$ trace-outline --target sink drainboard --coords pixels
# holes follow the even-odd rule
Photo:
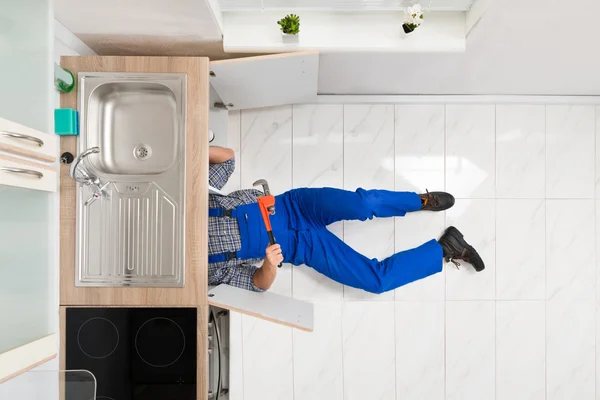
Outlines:
[[[84,208],[83,219],[82,241],[86,244],[80,249],[81,265],[79,280],[82,284],[131,285],[160,286],[181,284],[183,278],[181,269],[176,268],[179,263],[179,254],[177,250],[180,244],[178,221],[179,210],[177,204],[155,184],[110,184],[106,196]]]

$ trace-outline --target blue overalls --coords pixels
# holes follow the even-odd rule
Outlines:
[[[340,220],[364,220],[379,217],[405,216],[406,212],[416,211],[421,208],[421,200],[417,193],[359,189],[355,192],[329,188],[304,188],[289,191],[276,197],[276,214],[270,218],[277,243],[281,245],[284,262],[296,265],[306,265],[342,284],[375,293],[382,293],[442,271],[443,250],[436,240],[431,240],[416,248],[394,254],[382,261],[368,258],[352,249],[325,227]],[[233,258],[241,259],[264,258],[269,241],[258,205],[254,203],[241,206],[229,212],[218,209],[209,209],[210,216],[230,216],[237,219],[240,231],[242,247],[238,252],[208,256],[211,263]]]

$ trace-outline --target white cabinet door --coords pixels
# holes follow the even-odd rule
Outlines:
[[[57,311],[55,282],[56,278],[57,230],[54,222],[57,206],[56,194],[50,191],[28,188],[29,184],[7,186],[0,184],[0,305],[0,378],[0,382],[16,375],[53,357],[57,353],[56,327]],[[4,164],[4,160],[0,160],[0,165]],[[26,177],[21,179],[39,179]]]
[[[42,132],[36,130],[6,119],[0,117],[0,150],[46,162],[55,162],[57,158],[58,146],[58,140],[56,135]]]
[[[314,102],[317,97],[317,92],[319,61],[319,53],[308,51],[216,61],[211,61],[210,66],[211,72],[210,83],[227,109],[232,110]]]
[[[26,161],[18,158],[0,154],[0,185],[9,186],[13,186],[30,189],[52,192],[56,192],[58,187],[58,174],[55,166]]]
[[[57,349],[56,331],[58,323],[57,286],[58,222],[57,167],[23,160],[20,156],[51,162],[57,158],[57,139],[53,133],[53,112],[55,96],[53,85],[53,9],[51,0],[21,0],[17,1],[0,1],[0,119],[0,131],[9,132],[0,136],[0,234],[0,383],[55,356]]]
[[[258,293],[231,286],[224,284],[209,289],[208,296],[208,302],[210,305],[226,309],[269,321],[275,323],[288,326],[305,331],[312,332],[313,328],[314,311],[312,303],[305,302],[288,297],[268,292]]]

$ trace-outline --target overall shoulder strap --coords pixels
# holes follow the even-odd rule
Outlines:
[[[209,208],[209,214],[208,212],[209,217],[231,217],[235,214],[234,213],[235,210],[230,210],[219,208]]]
[[[216,254],[210,255],[208,257],[208,263],[226,262],[237,258],[237,253],[235,252],[229,252],[227,253]]]

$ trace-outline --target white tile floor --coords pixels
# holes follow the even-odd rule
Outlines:
[[[385,257],[438,236],[448,224],[455,224],[478,249],[486,263],[486,271],[476,274],[468,267],[457,271],[451,264],[440,274],[376,297],[326,280],[307,267],[283,267],[273,288],[275,292],[315,302],[315,333],[300,332],[249,317],[233,316],[231,400],[334,400],[338,399],[467,400],[575,400],[600,399],[600,367],[600,329],[595,335],[600,298],[597,294],[595,253],[600,241],[596,231],[600,189],[600,107],[577,105],[326,105],[290,106],[230,113],[229,143],[237,152],[238,169],[225,190],[249,187],[255,179],[266,178],[275,192],[306,186],[332,186],[353,190],[357,187],[418,191],[446,189],[458,197],[455,207],[445,213],[417,213],[401,218],[333,225],[332,231],[369,257]]]

